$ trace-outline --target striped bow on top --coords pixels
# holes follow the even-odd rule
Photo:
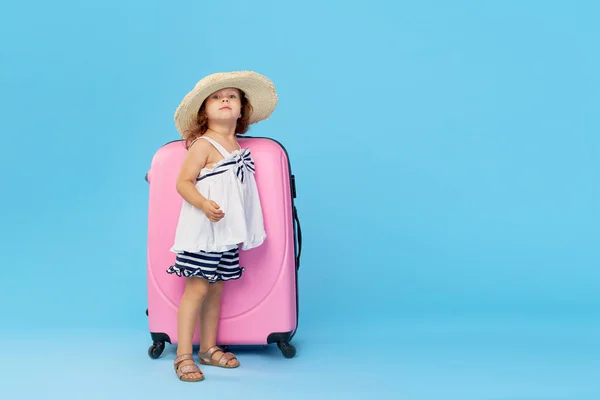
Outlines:
[[[249,149],[244,149],[242,152],[234,156],[234,158],[237,167],[236,174],[242,183],[244,183],[244,175],[246,170],[252,173],[256,172],[255,171],[254,163]]]
[[[219,165],[211,172],[203,176],[197,178],[196,181],[199,181],[209,177],[223,173],[232,168],[235,170],[236,175],[243,184],[245,180],[245,172],[254,173],[255,171],[254,162],[249,149],[244,149],[238,153],[233,155],[231,159]]]

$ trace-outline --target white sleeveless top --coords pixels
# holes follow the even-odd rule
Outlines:
[[[218,222],[211,222],[203,211],[193,206],[184,199],[182,204],[174,242],[171,251],[176,253],[205,251],[210,252],[222,252],[230,250],[240,245],[245,250],[260,246],[264,241],[266,237],[260,200],[254,175],[254,163],[249,149],[239,149],[230,153],[216,141],[208,137],[202,136],[198,139],[204,139],[208,141],[219,151],[223,158],[210,169],[202,168],[195,185],[197,189],[206,199],[215,201],[224,213],[224,217]]]

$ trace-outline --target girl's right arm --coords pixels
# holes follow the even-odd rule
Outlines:
[[[208,141],[202,140],[197,140],[188,151],[181,167],[176,183],[176,187],[177,191],[187,202],[203,211],[211,221],[215,222],[221,219],[224,215],[215,202],[207,199],[201,195],[195,186],[197,176],[207,163],[209,153],[212,145]]]

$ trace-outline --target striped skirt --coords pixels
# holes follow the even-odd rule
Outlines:
[[[222,253],[218,252],[203,252],[195,253],[185,252],[177,254],[175,264],[167,269],[167,273],[185,277],[198,277],[206,279],[210,282],[234,280],[240,278],[244,269],[239,266],[239,248],[236,248]]]

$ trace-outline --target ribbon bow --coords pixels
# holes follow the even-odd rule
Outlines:
[[[245,149],[244,151],[239,154],[235,156],[236,168],[236,174],[242,183],[244,183],[245,173],[246,169],[247,170],[252,173],[256,172],[255,171],[254,163],[249,149]]]

